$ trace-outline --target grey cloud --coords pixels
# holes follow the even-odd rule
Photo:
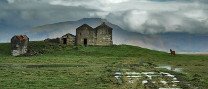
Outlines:
[[[86,9],[82,7],[76,7],[54,6],[49,4],[44,2],[44,3],[37,2],[30,0],[34,3],[29,3],[29,0],[24,0],[28,2],[20,2],[21,0],[17,1],[19,2],[16,2],[8,4],[9,3],[1,4],[0,7],[0,12],[1,10],[0,17],[0,33],[4,35],[1,35],[0,34],[0,38],[3,38],[0,41],[3,42],[8,42],[13,35],[18,34],[24,34],[28,32],[32,27],[34,27],[46,24],[61,22],[66,21],[77,20],[81,18],[88,17],[90,17],[89,13],[91,12],[95,12],[97,10],[90,9]],[[45,0],[41,0],[43,1]]]
[[[187,12],[185,11],[189,11],[189,10],[183,11],[169,11],[153,12],[137,10],[129,10],[131,11],[111,13],[107,17],[107,19],[110,19],[110,21],[118,25],[127,30],[131,30],[132,31],[141,33],[146,34],[154,34],[170,32],[185,32],[193,34],[207,34],[208,32],[208,22],[207,24],[208,16],[207,18],[208,14],[206,11],[200,10],[204,13],[202,14],[198,14],[197,15],[198,10],[193,10],[192,13],[188,13],[189,16],[186,15],[188,14],[183,14]],[[191,15],[195,13],[197,14],[195,15]]]
[[[4,4],[9,2],[6,0],[1,0],[0,3],[0,4]]]
[[[148,1],[159,2],[186,2],[190,3],[191,2],[195,2],[208,3],[208,1],[206,0],[150,0]]]
[[[53,23],[66,21],[70,21],[77,20],[82,18],[91,17],[99,17],[104,18],[115,24],[119,25],[121,27],[126,30],[146,34],[153,34],[169,32],[185,32],[195,34],[199,34],[203,33],[208,34],[207,27],[208,29],[208,13],[207,8],[208,10],[207,0],[116,0],[107,0],[103,1],[97,0],[87,0],[89,1],[83,0],[0,0],[0,11],[1,9],[0,18],[0,29],[13,31],[17,33],[23,33],[29,29],[36,26]]]

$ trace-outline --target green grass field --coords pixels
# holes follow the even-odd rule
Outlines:
[[[193,87],[188,87],[181,85],[181,88],[186,89],[196,88],[201,89],[208,89],[208,56],[204,55],[182,55],[170,56],[168,53],[151,50],[133,46],[125,45],[101,46],[95,46],[81,47],[83,46],[75,47],[71,47],[63,45],[49,43],[39,42],[30,42],[30,47],[29,47],[32,51],[37,52],[37,55],[31,56],[26,56],[14,57],[10,55],[10,43],[4,43],[0,44],[0,89],[21,89],[25,88],[30,89],[90,89],[144,89],[140,86],[130,86],[129,84],[122,82],[124,83],[119,84],[114,77],[114,73],[119,70],[129,69],[135,71],[159,71],[152,68],[151,65],[157,66],[160,65],[169,65],[175,67],[183,68],[183,72],[178,73],[170,71],[172,73],[176,74],[179,79],[184,82],[188,83]],[[140,67],[136,65],[142,62],[151,64],[144,67]],[[168,71],[167,69],[162,71]]]

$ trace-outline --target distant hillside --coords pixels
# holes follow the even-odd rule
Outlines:
[[[99,25],[103,22],[106,22],[106,24],[113,28],[113,38],[114,44],[125,44],[143,47],[145,48],[149,48],[151,49],[164,51],[168,52],[170,48],[171,49],[175,50],[178,52],[192,53],[199,52],[208,52],[208,40],[207,42],[208,36],[204,35],[196,35],[185,33],[171,33],[151,34],[142,34],[135,32],[131,32],[123,29],[116,25],[111,23],[104,19],[98,18],[83,18],[83,19],[76,21],[70,21],[57,23],[44,25],[42,26],[35,27],[27,33],[29,36],[31,40],[42,40],[48,38],[54,38],[59,37],[67,33],[70,33],[75,34],[76,30],[76,28],[80,26],[85,23],[91,25],[89,26],[95,27]]]

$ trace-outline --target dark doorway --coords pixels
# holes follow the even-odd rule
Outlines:
[[[63,44],[67,44],[67,38],[63,38]]]
[[[84,39],[84,46],[87,46],[87,39]]]

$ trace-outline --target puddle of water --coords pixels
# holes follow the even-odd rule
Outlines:
[[[179,83],[181,81],[171,81],[174,83]]]
[[[138,78],[143,76],[125,76],[128,78]]]
[[[116,76],[114,77],[118,80],[121,76]]]
[[[147,80],[143,80],[142,82],[143,86],[145,84],[149,82]]]
[[[177,78],[173,78],[173,80],[177,80]]]
[[[126,72],[127,75],[140,75],[142,73],[132,72]]]
[[[120,72],[116,72],[115,75],[122,75],[122,73]]]
[[[142,72],[142,74],[147,75],[154,75],[156,73],[154,72]]]
[[[176,76],[169,73],[162,72],[156,73],[158,72],[123,72],[125,73],[119,72],[115,72],[114,78],[115,77],[118,81],[123,80],[120,78],[125,77],[126,77],[127,80],[124,80],[129,82],[127,83],[134,83],[140,81],[141,81],[142,85],[144,85],[148,83],[152,83],[156,85],[159,84],[163,84],[158,86],[161,86],[167,86],[168,88],[159,88],[162,89],[182,89],[180,88],[176,88],[178,87],[179,87],[178,84],[180,81],[178,81],[176,77],[174,77]],[[175,87],[175,88],[171,88],[171,87]],[[172,85],[169,85],[170,84]]]
[[[169,83],[165,81],[160,81],[161,83],[165,85],[165,84]]]
[[[164,76],[171,77],[171,78],[175,78],[175,75],[170,75],[172,74],[168,73],[161,72],[160,74]]]
[[[165,69],[177,72],[182,72],[182,68],[175,68],[169,65],[162,65],[164,66],[154,67],[157,68]]]

